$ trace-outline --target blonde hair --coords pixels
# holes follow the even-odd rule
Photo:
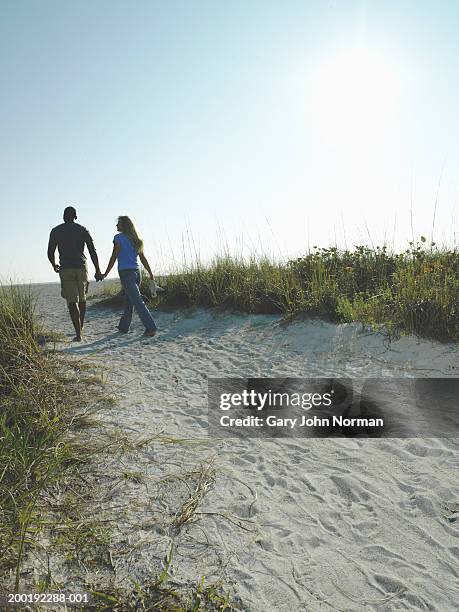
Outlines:
[[[143,242],[140,238],[132,221],[128,216],[119,216],[118,220],[120,231],[128,237],[131,241],[137,253],[143,252]]]

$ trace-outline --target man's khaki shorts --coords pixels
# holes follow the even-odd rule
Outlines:
[[[61,269],[59,273],[61,284],[61,296],[70,303],[85,302],[89,284],[88,279],[88,274],[86,268],[67,268],[65,269]]]

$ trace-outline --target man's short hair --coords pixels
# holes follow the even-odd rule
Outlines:
[[[63,217],[65,222],[66,221],[74,221],[77,217],[76,209],[71,206],[69,206],[65,208]]]

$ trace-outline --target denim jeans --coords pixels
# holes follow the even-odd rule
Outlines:
[[[138,270],[120,270],[119,274],[125,297],[124,307],[124,311],[119,323],[118,328],[121,332],[128,332],[132,320],[133,308],[135,308],[138,315],[148,332],[152,331],[156,331],[157,328],[153,319],[143,300],[139,290],[140,278],[140,274]]]

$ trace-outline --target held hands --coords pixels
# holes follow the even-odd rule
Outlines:
[[[99,269],[95,274],[95,278],[96,282],[102,281],[105,277],[107,275],[102,274]]]

